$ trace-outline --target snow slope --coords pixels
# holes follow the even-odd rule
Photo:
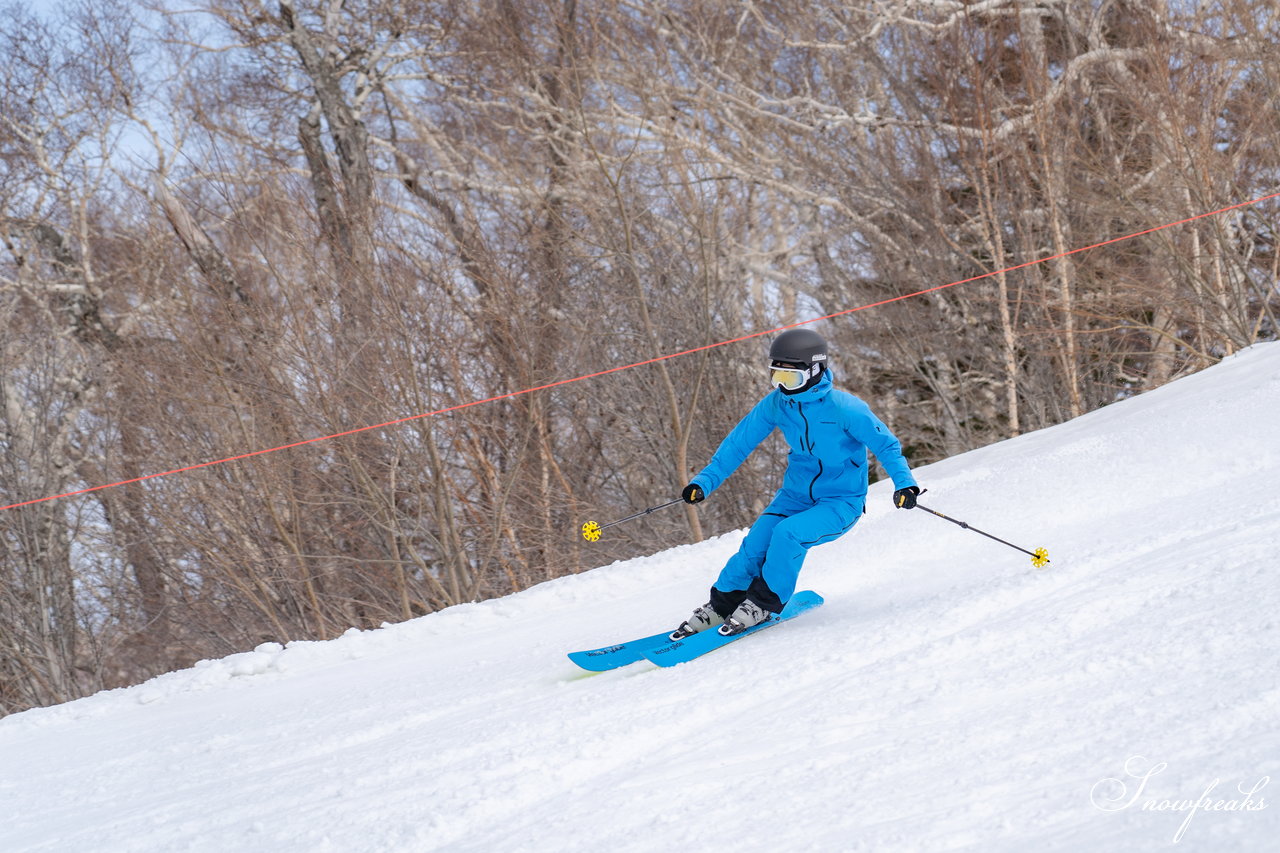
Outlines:
[[[895,851],[1280,850],[1280,645],[1280,598],[1275,569],[1280,530],[1280,344],[1265,343],[1174,384],[1072,421],[917,470],[929,505],[1029,548],[1048,546],[1053,564],[1035,571],[1026,556],[928,515],[891,509],[887,483],[873,488],[869,513],[852,535],[812,552],[801,582],[826,596],[825,607],[688,665],[664,671],[645,664],[582,678],[563,653],[645,634],[685,617],[741,537],[739,532],[541,585],[523,593],[328,642],[270,645],[125,689],[0,720],[0,851],[637,851],[686,849]]]

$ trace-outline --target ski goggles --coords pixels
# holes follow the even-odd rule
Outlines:
[[[804,386],[809,380],[820,372],[821,364],[817,362],[805,367],[794,367],[782,363],[774,362],[769,367],[770,383],[785,390],[796,390]]]

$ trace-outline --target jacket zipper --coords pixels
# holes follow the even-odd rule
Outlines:
[[[807,447],[808,452],[812,455],[814,447],[810,433],[810,425],[807,416],[805,416],[802,403],[797,402],[797,408],[804,425],[804,442]],[[810,482],[808,490],[810,499],[816,502],[814,494],[814,488],[817,482],[824,472],[824,465],[820,458],[815,457],[818,462],[818,472]]]

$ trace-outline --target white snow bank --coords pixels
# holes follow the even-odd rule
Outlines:
[[[1280,774],[1280,594],[1274,573],[1280,529],[1280,345],[1265,343],[1192,377],[1070,422],[922,468],[923,503],[1028,548],[1047,546],[1053,563],[1036,571],[1026,556],[926,514],[892,510],[886,483],[873,488],[869,513],[850,536],[812,552],[801,581],[828,599],[813,613],[674,670],[642,664],[584,679],[563,653],[652,632],[687,616],[741,537],[740,532],[541,585],[524,593],[322,643],[270,644],[129,688],[0,720],[0,850],[192,851],[581,850],[641,851],[722,845],[735,850],[1275,850],[1280,827],[1275,777]]]

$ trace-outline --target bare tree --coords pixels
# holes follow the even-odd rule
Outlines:
[[[1276,205],[1256,206],[1082,253],[1066,252],[1271,192],[1277,173],[1275,10],[1260,0],[1168,7],[1126,2],[843,3],[706,0],[431,3],[420,0],[211,0],[147,12],[115,0],[94,0],[69,9],[55,28],[10,8],[1,28],[8,59],[0,79],[0,500],[29,504],[0,514],[0,712],[56,701],[267,640],[325,637],[515,590],[563,574],[746,523],[768,498],[784,460],[757,453],[712,503],[623,525],[589,548],[576,530],[673,497],[763,390],[761,338],[667,360],[666,355],[873,303],[821,326],[837,346],[838,381],[874,400],[918,464],[1054,423],[1194,370],[1255,341],[1276,338]],[[246,458],[155,480],[148,474],[241,455]],[[56,502],[39,499],[120,480],[130,483]],[[902,295],[977,276],[965,284],[897,302]],[[448,409],[377,431],[364,426]]]

